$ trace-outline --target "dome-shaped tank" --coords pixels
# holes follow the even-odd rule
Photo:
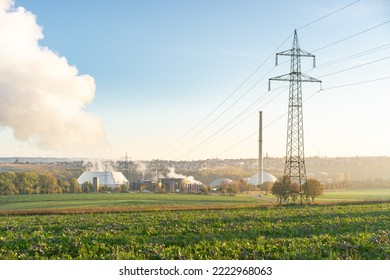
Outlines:
[[[276,181],[277,179],[276,177],[269,173],[265,172],[263,172],[263,183],[268,182],[272,182],[272,183]],[[258,186],[258,177],[256,173],[255,175],[254,175],[248,179],[248,183],[256,186],[257,184]]]
[[[221,185],[221,184],[225,184],[229,185],[233,183],[234,182],[230,179],[226,178],[220,178],[218,179],[217,179],[210,183],[209,185],[214,188],[215,187],[217,187]]]

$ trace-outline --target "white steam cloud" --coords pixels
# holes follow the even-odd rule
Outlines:
[[[13,0],[0,0],[0,126],[12,128],[15,138],[24,141],[31,141],[40,148],[66,152],[85,152],[100,149],[108,150],[102,125],[98,118],[83,111],[84,107],[93,101],[95,93],[95,81],[90,75],[80,75],[75,67],[68,64],[67,60],[45,47],[40,46],[39,42],[43,37],[42,28],[38,26],[34,15],[21,7],[15,8]]]
[[[92,172],[115,172],[115,169],[113,165],[112,161],[107,160],[95,159],[91,159],[84,162],[84,164],[87,171]]]
[[[169,171],[166,176],[168,178],[182,178],[186,179],[189,183],[194,184],[202,184],[202,183],[196,180],[195,180],[193,176],[187,176],[180,174],[176,174],[175,169],[174,167],[169,167]]]
[[[141,173],[142,177],[143,180],[145,178],[145,174],[147,171],[147,165],[146,167],[145,163],[141,162],[137,162],[136,165],[136,171],[140,173]]]

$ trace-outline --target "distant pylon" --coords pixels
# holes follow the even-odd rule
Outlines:
[[[300,57],[313,57],[313,67],[315,67],[315,56],[305,51],[300,49],[298,39],[297,32],[295,29],[292,49],[287,50],[276,54],[276,66],[278,63],[278,56],[291,56],[290,73],[275,77],[269,79],[269,91],[270,89],[271,81],[289,81],[289,94],[288,117],[286,151],[286,157],[283,181],[284,181],[284,189],[281,203],[289,203],[291,198],[294,203],[299,198],[300,204],[307,203],[306,190],[306,184],[307,180],[304,153],[303,117],[302,104],[302,82],[322,82],[319,80],[301,73],[301,66]]]

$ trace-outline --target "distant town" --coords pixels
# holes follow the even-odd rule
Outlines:
[[[219,178],[228,178],[232,180],[248,179],[257,172],[257,159],[208,159],[206,160],[184,161],[156,160],[143,161],[121,160],[117,161],[103,160],[103,169],[109,166],[113,170],[122,172],[130,183],[139,180],[156,180],[159,176],[163,177],[172,171],[181,176],[190,176],[206,185]],[[330,190],[333,186],[338,189],[341,185],[347,188],[359,188],[390,187],[390,157],[384,156],[376,157],[306,157],[307,177],[319,180]],[[78,177],[89,168],[88,160],[80,158],[45,158],[23,157],[0,158],[0,172],[43,171],[49,171],[56,166],[56,175],[64,177]],[[283,175],[284,167],[284,158],[264,157],[264,171],[278,178]],[[64,170],[64,174],[57,170]]]

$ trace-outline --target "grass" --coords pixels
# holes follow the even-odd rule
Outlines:
[[[0,214],[23,213],[59,213],[63,210],[66,212],[93,212],[143,210],[170,209],[200,209],[223,208],[236,208],[269,204],[267,202],[248,196],[231,196],[209,195],[168,194],[162,194],[124,193],[113,193],[109,194],[97,193],[90,193],[88,194],[56,194],[34,195],[0,196]]]
[[[268,205],[272,205],[276,203],[274,195],[263,195],[259,196],[259,193],[243,194],[235,196],[209,195],[172,194],[136,193],[81,193],[79,194],[50,194],[30,195],[0,196],[0,214],[32,214],[55,213],[76,213],[136,211],[157,210],[215,209],[253,207]],[[384,189],[380,190],[360,190],[325,192],[323,196],[316,198],[316,203],[364,202],[365,201],[390,201],[390,189]]]
[[[365,201],[390,200],[390,189],[375,189],[373,190],[360,190],[338,191],[326,191],[323,196],[317,198],[316,200],[320,202],[327,202],[350,201]]]
[[[225,260],[244,259],[367,259],[386,260],[390,259],[390,203],[380,203],[357,204],[278,207],[264,207],[236,209],[169,211],[153,211],[122,213],[95,213],[70,215],[23,215],[3,216],[0,220],[0,259],[124,259],[128,260],[165,259],[169,260],[180,259]]]
[[[310,206],[291,205],[287,206],[270,206],[272,196],[260,196],[256,193],[233,196],[176,194],[112,193],[24,195],[12,196],[0,196],[0,259],[135,259],[139,260],[154,259],[337,259],[390,259],[390,202],[367,202],[363,200],[388,199],[390,194],[388,190],[356,191],[326,192],[323,198],[324,203]]]

